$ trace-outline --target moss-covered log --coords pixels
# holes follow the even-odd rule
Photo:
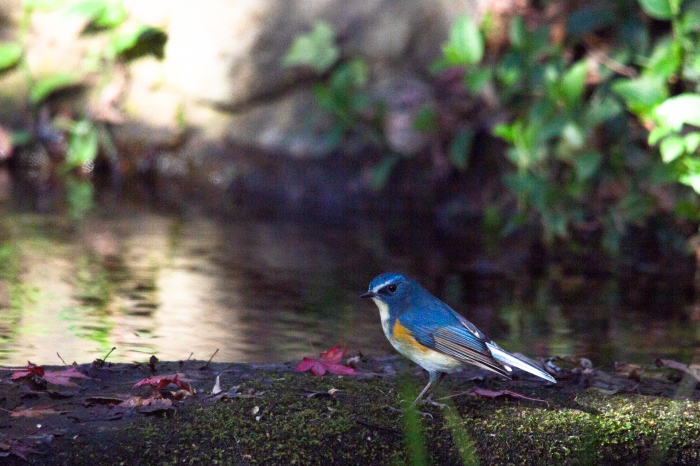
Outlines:
[[[207,464],[480,464],[484,465],[591,464],[700,464],[700,405],[696,402],[627,393],[610,395],[572,385],[549,387],[527,382],[505,382],[489,379],[477,383],[490,389],[506,388],[549,403],[504,397],[484,399],[464,394],[450,398],[450,408],[427,405],[419,406],[425,414],[407,413],[406,392],[402,388],[413,383],[404,378],[363,379],[268,372],[242,383],[233,398],[187,406],[163,416],[140,418],[128,425],[108,426],[77,439],[49,456],[31,456],[32,462],[47,464]],[[443,388],[442,394],[469,390],[473,383],[452,381]]]

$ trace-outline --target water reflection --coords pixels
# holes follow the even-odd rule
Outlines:
[[[28,360],[44,364],[60,363],[56,352],[67,361],[85,362],[104,355],[115,345],[112,361],[143,360],[152,353],[163,359],[209,358],[218,348],[217,361],[263,362],[297,359],[339,343],[366,354],[383,354],[393,352],[383,336],[375,307],[356,299],[375,275],[390,268],[410,273],[508,349],[532,355],[573,355],[589,357],[596,365],[618,360],[649,363],[656,355],[688,362],[697,346],[699,311],[682,301],[658,303],[651,309],[625,306],[622,302],[619,282],[611,279],[599,281],[544,278],[532,279],[499,271],[508,269],[472,259],[470,245],[443,241],[435,232],[415,230],[403,237],[405,219],[393,225],[361,224],[349,227],[256,221],[224,222],[197,216],[183,218],[139,209],[94,217],[77,227],[65,218],[21,213],[5,213],[0,232],[0,364],[21,365]]]

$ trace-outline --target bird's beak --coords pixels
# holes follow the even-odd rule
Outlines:
[[[360,298],[372,298],[377,297],[377,294],[373,292],[369,291],[365,293],[361,295],[360,294]]]

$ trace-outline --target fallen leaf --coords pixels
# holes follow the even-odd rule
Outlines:
[[[100,405],[115,406],[125,401],[124,399],[113,397],[92,396],[84,399],[82,404],[86,407],[88,407],[96,405]]]
[[[78,386],[68,379],[77,378],[90,379],[91,377],[85,375],[80,372],[74,367],[60,371],[46,371],[41,367],[29,362],[27,370],[16,372],[10,377],[10,380],[18,380],[32,377],[35,375],[40,377],[47,382],[55,385],[68,386]]]
[[[0,457],[6,457],[11,454],[19,457],[27,461],[27,454],[32,453],[39,453],[39,451],[33,447],[27,444],[27,442],[23,439],[4,439],[0,444]]]
[[[44,376],[45,372],[42,366],[38,366],[28,361],[28,366],[26,371],[22,371],[16,372],[10,377],[10,380],[15,380],[23,378],[33,374],[40,376]]]
[[[607,396],[616,395],[619,391],[618,389],[608,389],[600,387],[591,387],[591,390]]]
[[[162,398],[160,399],[150,398],[145,400],[141,407],[136,411],[143,413],[150,413],[160,411],[164,411],[170,409],[173,405],[171,400]]]
[[[31,408],[19,409],[10,412],[10,417],[42,418],[49,415],[58,414],[65,414],[67,411],[57,411],[50,407],[29,407]]]
[[[513,397],[532,401],[536,401],[546,403],[549,407],[549,402],[545,400],[530,398],[512,391],[508,390],[504,390],[494,391],[486,389],[476,388],[469,393],[472,396],[477,396],[487,398],[495,398],[501,396],[509,396]]]
[[[147,398],[137,397],[131,397],[113,408],[113,414],[115,415],[131,410],[143,413],[150,413],[158,411],[164,411],[172,408],[172,401],[168,399],[151,397]]]
[[[181,389],[186,390],[191,393],[192,393],[191,387],[185,382],[189,380],[182,374],[171,374],[169,375],[165,375],[147,378],[140,381],[133,386],[131,390],[143,386],[150,386],[157,390],[162,390],[172,383]]]
[[[697,365],[693,365],[689,366],[685,364],[676,361],[665,359],[658,359],[654,362],[656,362],[657,366],[670,368],[674,369],[679,370],[692,376],[698,381],[700,381],[700,367]]]
[[[61,371],[46,371],[43,377],[46,381],[50,383],[55,385],[68,386],[76,386],[78,385],[68,380],[72,378],[90,379],[92,378],[80,372],[74,367],[69,367],[71,368]]]
[[[302,372],[310,370],[316,376],[323,376],[327,371],[339,375],[355,375],[355,369],[341,364],[339,364],[347,349],[339,346],[334,346],[320,354],[320,359],[309,358],[305,357],[297,366],[295,370],[298,372]]]
[[[215,395],[219,394],[222,390],[220,384],[220,375],[217,375],[216,379],[215,384],[212,390],[212,394]]]

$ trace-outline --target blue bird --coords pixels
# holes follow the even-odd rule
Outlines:
[[[422,367],[429,372],[429,382],[413,403],[417,403],[431,387],[435,388],[444,375],[458,370],[463,364],[470,364],[487,369],[509,378],[513,366],[556,384],[553,377],[533,364],[507,352],[491,341],[470,322],[434,296],[413,279],[397,273],[384,273],[373,279],[369,286],[369,291],[361,295],[362,298],[371,298],[379,309],[383,330],[388,340],[397,351]]]

